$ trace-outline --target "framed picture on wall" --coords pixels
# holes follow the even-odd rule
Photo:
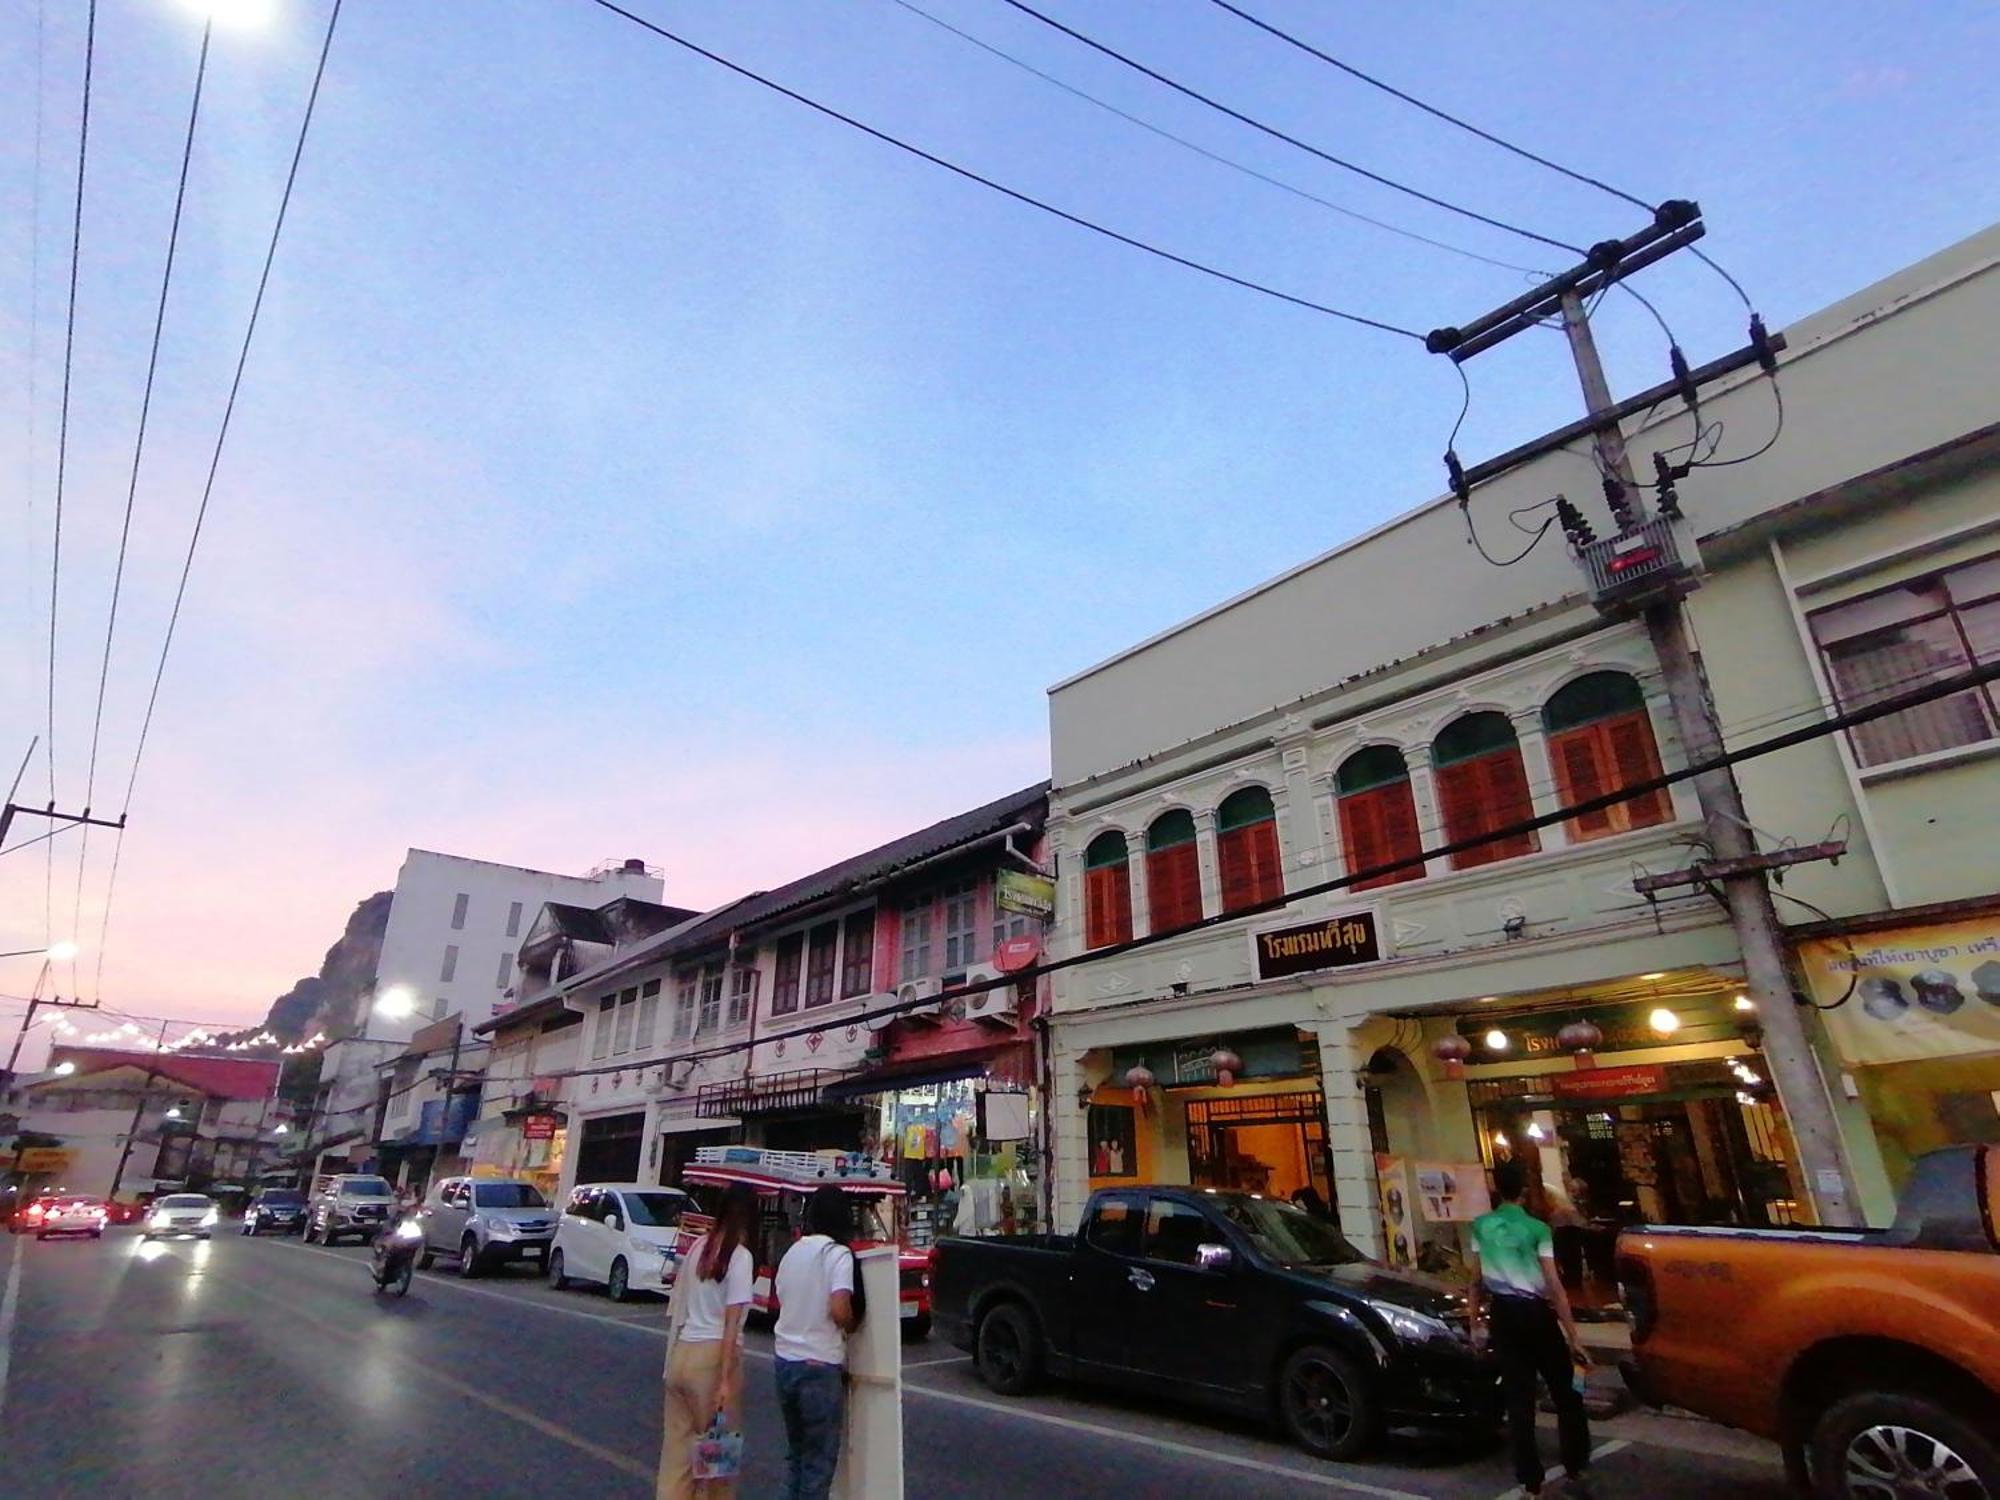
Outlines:
[[[1091,1105],[1088,1112],[1087,1131],[1090,1173],[1093,1178],[1136,1178],[1139,1174],[1136,1144],[1135,1110],[1130,1106],[1108,1105]]]

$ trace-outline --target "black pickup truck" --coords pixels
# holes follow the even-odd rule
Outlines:
[[[942,1239],[932,1267],[935,1326],[973,1356],[980,1378],[1000,1395],[1021,1394],[1044,1373],[1188,1400],[1278,1420],[1297,1444],[1322,1457],[1346,1459],[1365,1452],[1389,1425],[1497,1426],[1501,1414],[1497,1368],[1469,1345],[1464,1296],[1435,1278],[1386,1268],[1356,1250],[1331,1223],[1261,1195],[1157,1185],[1094,1193],[1078,1234]]]

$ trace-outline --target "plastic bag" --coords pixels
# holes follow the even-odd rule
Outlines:
[[[742,1460],[744,1439],[741,1431],[723,1431],[722,1416],[718,1413],[706,1431],[696,1438],[691,1459],[691,1475],[696,1480],[723,1480],[738,1478]]]

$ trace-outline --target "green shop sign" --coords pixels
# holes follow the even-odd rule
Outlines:
[[[1564,1026],[1584,1020],[1598,1026],[1604,1037],[1593,1051],[1606,1053],[1683,1044],[1740,1041],[1746,1016],[1734,1012],[1731,996],[1705,996],[1692,999],[1648,1000],[1616,1005],[1537,1012],[1525,1015],[1483,1014],[1460,1017],[1456,1030],[1472,1044],[1471,1064],[1490,1064],[1560,1058],[1568,1054],[1557,1038]],[[1670,1013],[1674,1025],[1665,1031],[1654,1024],[1658,1012]],[[1489,1036],[1496,1031],[1507,1039],[1504,1047],[1489,1046]]]
[[[1225,1046],[1240,1057],[1244,1066],[1237,1076],[1245,1080],[1298,1076],[1304,1068],[1304,1054],[1296,1029],[1288,1027],[1246,1033],[1222,1034],[1114,1048],[1110,1084],[1122,1085],[1127,1071],[1140,1064],[1148,1068],[1162,1087],[1213,1086],[1217,1077],[1212,1054]]]

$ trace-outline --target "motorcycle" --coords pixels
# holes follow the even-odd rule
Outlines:
[[[372,1272],[376,1290],[398,1296],[406,1295],[413,1279],[416,1259],[424,1244],[424,1230],[414,1217],[402,1219],[376,1237],[372,1249]]]

